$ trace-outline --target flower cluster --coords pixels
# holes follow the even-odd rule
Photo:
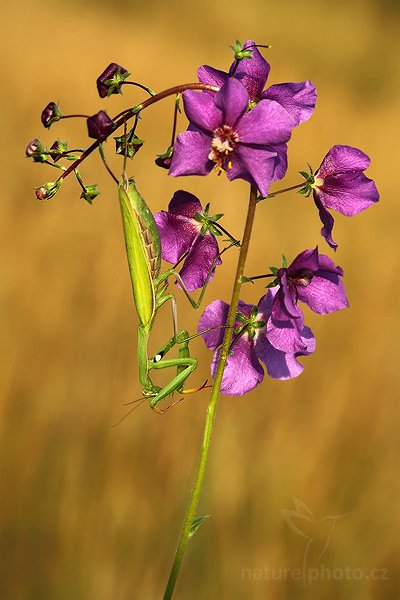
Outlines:
[[[288,268],[273,269],[276,278],[266,295],[262,297],[256,307],[250,306],[241,302],[237,313],[233,341],[224,374],[221,390],[227,395],[241,395],[253,389],[263,378],[263,371],[258,358],[266,365],[269,376],[276,379],[286,379],[298,376],[304,369],[296,358],[311,354],[315,349],[315,339],[311,331],[304,323],[304,316],[298,304],[300,300],[317,314],[327,314],[348,306],[348,302],[342,280],[343,270],[334,264],[329,257],[319,254],[317,249],[301,252]],[[218,348],[222,342],[223,329],[201,332],[211,327],[225,327],[229,306],[221,301],[215,301],[206,308],[200,320],[199,330],[208,348],[216,351],[212,368],[214,373],[220,352]]]
[[[253,40],[233,45],[234,60],[226,72],[204,64],[198,70],[198,83],[176,86],[156,95],[147,86],[127,80],[131,73],[116,63],[110,63],[97,78],[96,85],[100,99],[122,93],[122,87],[130,84],[145,90],[151,97],[111,118],[103,109],[92,115],[64,115],[56,102],[49,102],[41,113],[42,124],[47,129],[58,121],[72,116],[85,118],[89,138],[95,140],[87,150],[69,150],[65,141],[57,140],[47,148],[36,137],[26,146],[25,154],[36,163],[44,163],[62,170],[60,178],[36,188],[36,197],[41,200],[53,198],[67,175],[73,171],[81,188],[81,197],[91,204],[99,193],[95,185],[84,185],[78,168],[81,162],[97,147],[107,169],[111,172],[105,159],[103,143],[120,127],[124,127],[123,133],[114,138],[116,154],[133,159],[145,142],[135,133],[144,109],[174,92],[176,96],[172,141],[166,152],[158,155],[155,162],[172,176],[204,175],[225,173],[228,180],[242,179],[250,184],[259,201],[294,188],[305,197],[312,196],[323,225],[321,233],[330,248],[336,250],[338,245],[332,238],[334,219],[329,210],[335,210],[346,216],[352,216],[375,204],[380,199],[375,183],[364,174],[371,161],[364,152],[351,146],[336,145],[329,150],[316,171],[300,172],[305,182],[269,194],[271,184],[283,178],[288,168],[287,148],[293,129],[311,118],[316,104],[316,88],[309,80],[268,85],[270,66]],[[311,355],[315,349],[315,337],[305,324],[301,302],[317,314],[327,314],[349,306],[342,280],[344,271],[316,248],[302,251],[289,266],[284,262],[280,268],[271,267],[271,273],[241,278],[242,283],[268,277],[274,278],[257,304],[239,302],[221,390],[228,395],[241,395],[254,388],[264,377],[263,363],[272,379],[286,379],[298,376],[304,369],[298,357]],[[199,199],[188,191],[178,190],[173,196],[166,211],[162,211],[149,218],[150,211],[137,215],[138,229],[144,239],[139,251],[145,252],[143,263],[161,260],[148,229],[155,221],[161,241],[161,258],[175,266],[159,277],[154,270],[151,293],[156,306],[161,306],[166,299],[162,294],[168,286],[168,276],[175,272],[178,286],[187,294],[201,288],[199,303],[221,260],[221,256],[229,247],[241,245],[221,224],[222,214],[211,214],[209,202],[203,207]],[[207,306],[200,320],[198,331],[208,347],[215,352],[211,370],[214,375],[220,354],[229,308],[223,300],[216,300]],[[181,95],[189,127],[176,136],[177,115]],[[228,245],[220,250],[217,237],[228,236]],[[127,120],[134,118],[133,128],[127,130]],[[75,162],[68,167],[61,165],[63,159]],[[156,287],[161,281],[165,287]]]
[[[267,324],[271,318],[272,309],[275,303],[276,290],[270,290],[260,300],[257,306],[253,306],[240,301],[236,318],[233,339],[223,376],[221,390],[226,395],[242,395],[251,390],[258,384],[263,381],[264,373],[260,360],[264,363],[270,377],[278,379],[288,379],[299,375],[304,368],[297,359],[299,356],[312,354],[315,349],[315,339],[310,329],[304,325],[300,333],[302,348],[295,352],[288,353],[273,346],[269,340],[266,331]],[[208,348],[215,351],[212,367],[212,374],[215,375],[220,352],[219,348],[222,342],[224,331],[229,309],[229,305],[219,299],[207,306],[199,322],[199,330]]]

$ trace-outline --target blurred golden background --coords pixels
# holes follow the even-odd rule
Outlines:
[[[200,514],[212,514],[190,543],[176,591],[177,600],[219,598],[223,600],[390,599],[400,598],[399,469],[398,264],[398,165],[396,141],[399,133],[399,5],[396,0],[268,3],[261,0],[246,3],[204,0],[200,3],[54,0],[50,4],[33,0],[2,7],[2,166],[1,240],[3,248],[0,281],[2,364],[0,386],[1,431],[0,600],[149,600],[162,598],[198,456],[208,392],[195,394],[161,417],[144,405],[116,428],[110,428],[127,410],[122,404],[140,396],[136,363],[136,326],[115,186],[95,155],[81,169],[86,183],[98,182],[101,193],[92,207],[80,199],[77,183],[70,177],[56,198],[43,204],[34,199],[33,187],[55,178],[51,169],[24,159],[25,143],[37,136],[48,146],[58,137],[77,147],[85,143],[85,121],[66,121],[45,132],[40,123],[40,113],[49,100],[59,101],[64,113],[94,113],[105,107],[110,115],[143,99],[143,94],[129,87],[123,96],[99,100],[94,81],[110,61],[118,62],[133,73],[133,78],[157,90],[196,79],[196,67],[205,63],[226,70],[231,62],[230,43],[251,38],[274,46],[266,55],[271,64],[270,83],[311,79],[319,92],[313,119],[295,130],[289,148],[289,169],[283,185],[295,185],[308,161],[316,168],[329,148],[337,143],[358,146],[372,158],[368,175],[376,180],[382,202],[350,220],[337,214],[334,235],[340,246],[334,260],[343,267],[351,308],[322,318],[308,312],[306,318],[317,339],[317,354],[303,361],[306,369],[300,378],[285,383],[268,380],[244,398],[221,398]],[[225,227],[241,236],[248,192],[245,182],[228,183],[223,177],[169,179],[152,161],[169,144],[173,100],[147,110],[138,132],[147,142],[128,170],[154,212],[165,208],[175,189],[187,189],[225,215]],[[313,202],[290,193],[259,206],[247,271],[251,275],[279,262],[282,252],[291,260],[302,250],[319,244],[322,251],[333,255],[319,236],[320,224]],[[203,307],[216,298],[229,299],[236,253],[231,250],[207,294]],[[294,510],[293,496],[304,502],[316,520],[302,536],[286,523],[282,510]],[[208,377],[211,354],[199,339],[191,345],[201,364],[190,380],[194,386]],[[194,332],[200,315],[179,298],[179,324]],[[152,339],[154,350],[170,336],[168,308]],[[242,299],[255,303],[264,292],[261,284],[244,288]],[[297,580],[305,558],[315,570],[313,582]],[[110,159],[118,174],[122,163]],[[323,517],[348,514],[333,521]]]

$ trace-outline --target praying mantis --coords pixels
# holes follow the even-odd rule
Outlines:
[[[182,394],[199,391],[205,386],[189,389],[183,389],[185,381],[196,368],[198,363],[197,359],[190,356],[189,340],[198,335],[189,337],[187,330],[178,330],[176,304],[174,295],[168,291],[168,277],[175,277],[193,307],[197,308],[200,304],[208,282],[216,263],[212,266],[197,303],[189,294],[180,276],[173,267],[161,273],[161,246],[160,235],[152,213],[144,200],[137,190],[133,178],[128,179],[124,170],[118,189],[128,262],[135,305],[139,321],[138,332],[138,355],[139,379],[143,389],[143,398],[150,398],[150,408],[159,413],[165,412],[157,407],[158,403],[176,391]],[[174,333],[168,342],[153,356],[148,357],[148,344],[151,331],[158,311],[167,301],[171,301]],[[153,383],[150,376],[152,370],[166,369],[170,367],[176,368],[176,375],[163,388]],[[177,358],[163,358],[177,344],[179,349]]]

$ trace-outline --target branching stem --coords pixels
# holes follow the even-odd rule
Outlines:
[[[169,88],[149,98],[142,103],[123,113],[115,122],[112,134],[115,131],[127,121],[145,109],[163,99],[176,94],[182,93],[186,90],[212,91],[217,92],[219,88],[211,85],[199,83],[187,83]],[[57,181],[65,179],[70,173],[77,169],[84,160],[98,147],[101,142],[97,140],[85,150],[79,159],[78,159],[66,169]]]

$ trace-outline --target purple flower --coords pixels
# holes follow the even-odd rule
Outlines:
[[[346,216],[352,216],[364,210],[379,200],[379,195],[374,181],[366,177],[363,172],[367,169],[370,163],[369,157],[360,150],[349,146],[337,145],[330,149],[315,174],[312,185],[314,201],[319,211],[320,218],[324,226],[321,230],[322,235],[335,251],[338,245],[332,238],[331,233],[333,228],[334,220],[327,208],[336,210]]]
[[[330,258],[318,253],[318,248],[302,251],[288,268],[280,268],[276,272],[279,287],[274,299],[271,313],[267,325],[267,338],[274,348],[287,353],[293,353],[302,352],[305,348],[303,337],[304,319],[303,314],[298,305],[298,301],[304,302],[311,310],[319,314],[327,314],[348,306],[348,301],[341,277],[343,276],[343,270],[334,264]]]
[[[162,252],[162,259],[174,264],[178,262],[185,253],[187,253],[180,275],[188,291],[193,291],[203,286],[212,267],[221,264],[218,246],[215,235],[219,235],[214,224],[222,215],[208,216],[208,206],[203,210],[200,202],[194,195],[182,190],[175,193],[169,204],[168,211],[162,211],[154,215],[155,220],[160,233]]]
[[[122,93],[121,87],[125,80],[130,74],[126,69],[115,63],[110,63],[108,66],[98,78],[96,82],[98,92],[100,97],[103,98],[112,94]]]
[[[286,170],[286,143],[289,139],[295,122],[285,109],[274,100],[263,100],[248,112],[249,95],[246,89],[238,80],[229,78],[215,95],[187,90],[183,95],[184,108],[190,123],[187,131],[180,134],[175,142],[172,163],[169,174],[174,176],[185,175],[208,175],[216,166],[220,171],[225,171],[229,180],[242,178],[258,188],[262,195],[267,195],[271,181],[282,178]]]
[[[243,49],[252,48],[251,58],[241,60],[238,65],[235,59],[228,73],[218,70],[206,65],[201,66],[198,70],[198,77],[200,82],[220,87],[232,76],[243,84],[248,92],[251,103],[256,103],[264,99],[274,100],[280,104],[292,117],[297,125],[307,120],[313,113],[316,101],[316,88],[309,80],[298,83],[285,83],[273,85],[264,90],[270,70],[270,66],[259,51],[252,40],[248,40],[243,44]]]
[[[311,331],[308,327],[304,327],[302,331],[303,348],[301,352],[293,353],[286,353],[273,347],[267,339],[266,330],[266,324],[270,316],[273,301],[276,290],[270,290],[259,300],[258,307],[239,302],[230,354],[228,357],[222,380],[221,391],[226,395],[242,395],[256,387],[264,379],[264,371],[260,361],[265,364],[270,377],[283,380],[298,376],[303,371],[303,367],[296,358],[301,355],[309,355],[315,351],[315,340]],[[201,332],[210,327],[218,327],[201,334],[209,350],[216,350],[211,369],[214,378],[220,352],[218,348],[222,342],[224,331],[223,327],[226,323],[229,309],[229,305],[220,300],[216,300],[206,308],[199,322],[198,332]]]
[[[88,133],[89,137],[99,140],[100,142],[105,141],[110,134],[114,128],[114,122],[110,118],[105,111],[99,111],[98,113],[88,118],[87,121]]]

